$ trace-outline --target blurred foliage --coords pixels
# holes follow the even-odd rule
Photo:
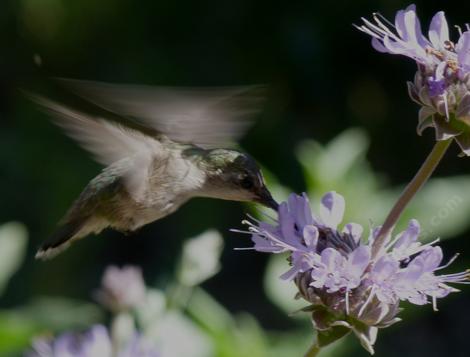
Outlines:
[[[308,314],[298,311],[306,305],[303,301],[294,299],[297,290],[293,283],[278,279],[288,263],[283,255],[272,255],[265,273],[264,287],[269,299],[287,315],[291,316],[295,327],[285,332],[270,330],[265,331],[255,317],[246,312],[234,315],[198,285],[219,273],[223,242],[220,232],[209,230],[196,237],[186,240],[181,249],[181,255],[175,267],[174,278],[167,279],[165,290],[149,289],[145,303],[137,312],[137,320],[148,338],[155,342],[164,356],[229,357],[301,356],[314,336]],[[401,188],[388,188],[385,179],[376,175],[371,168],[366,158],[368,143],[366,135],[360,129],[349,129],[324,146],[312,140],[302,142],[297,151],[299,161],[304,170],[308,193],[312,198],[312,205],[316,204],[315,200],[328,190],[335,189],[345,195],[347,202],[347,218],[368,225],[362,219],[369,216],[373,222],[381,222]],[[96,305],[59,297],[34,298],[26,305],[0,312],[0,354],[15,355],[26,348],[34,337],[39,334],[81,329],[103,320],[103,314]],[[449,238],[464,230],[470,223],[466,218],[470,212],[470,206],[462,192],[470,192],[470,175],[437,179],[432,179],[407,212],[406,217],[425,217],[423,227],[429,238],[436,237]],[[4,287],[22,264],[27,244],[27,235],[25,227],[18,223],[9,223],[0,227],[0,259],[2,265],[0,281]],[[323,356],[342,354],[346,356],[354,343],[347,339],[334,344],[323,351]],[[274,174],[268,172],[266,178],[276,196],[285,199],[291,190],[279,183]],[[115,318],[113,324],[113,331],[121,329],[126,334],[126,318]],[[407,319],[423,314],[408,314]]]
[[[271,302],[292,318],[293,326],[287,331],[265,330],[253,315],[246,312],[233,314],[202,288],[197,286],[218,273],[221,268],[220,261],[223,245],[222,237],[217,230],[209,230],[184,242],[178,262],[174,268],[174,278],[168,278],[163,289],[149,289],[146,302],[137,311],[137,321],[147,337],[155,342],[164,356],[229,357],[301,356],[314,336],[308,314],[299,311],[306,305],[303,301],[294,299],[297,290],[293,283],[278,279],[288,264],[283,254],[274,255],[269,259],[264,280],[264,289]],[[315,200],[328,190],[335,189],[345,195],[347,202],[347,220],[358,220],[367,227],[364,217],[371,217],[372,222],[380,222],[402,188],[388,187],[384,178],[374,174],[366,157],[368,143],[366,134],[358,129],[349,129],[324,146],[312,140],[302,142],[297,151],[299,160],[304,170],[308,193],[312,198],[312,206],[318,204]],[[103,320],[103,314],[96,305],[59,297],[32,299],[26,306],[0,311],[0,353],[12,353],[23,350],[38,333],[81,329]],[[423,217],[424,229],[430,239],[438,235],[442,238],[449,238],[466,229],[470,223],[466,218],[470,213],[470,206],[462,192],[470,192],[470,177],[459,176],[431,180],[424,190],[419,194],[402,221],[410,217]],[[20,266],[25,253],[27,236],[25,228],[19,223],[9,223],[0,227],[0,260],[4,266],[2,281],[5,285]],[[339,354],[347,356],[355,342],[347,339],[334,344],[323,351],[323,356]],[[280,184],[273,173],[267,173],[266,177],[276,196],[285,199],[291,190]],[[421,314],[407,314],[407,322]],[[118,325],[115,318],[113,325],[115,330]],[[240,250],[237,254],[249,254]],[[126,326],[124,318],[120,324]],[[270,214],[262,209],[263,214]]]
[[[319,200],[326,192],[335,190],[346,198],[346,209],[344,223],[353,221],[359,223],[364,227],[377,226],[384,220],[387,214],[404,187],[390,187],[383,175],[379,175],[373,171],[366,157],[369,147],[369,141],[365,132],[359,129],[350,129],[340,134],[325,146],[313,140],[308,140],[299,144],[297,151],[297,157],[304,171],[308,195],[311,199],[312,209],[319,207]],[[416,218],[421,224],[426,239],[432,240],[438,237],[442,239],[454,237],[468,229],[470,225],[468,218],[470,214],[470,174],[439,179],[431,178],[420,193],[419,192],[405,212],[398,225],[397,230],[405,228],[409,219]],[[284,201],[292,190],[281,186],[271,173],[267,178],[269,185]]]

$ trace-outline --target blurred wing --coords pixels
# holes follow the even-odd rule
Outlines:
[[[128,172],[125,176],[125,182],[129,192],[137,199],[142,196],[148,174],[149,167],[154,157],[158,152],[160,143],[152,138],[142,134],[140,132],[117,125],[111,123],[102,119],[88,116],[74,109],[69,108],[41,96],[29,94],[31,99],[42,106],[53,118],[56,124],[64,129],[69,136],[78,141],[81,146],[93,154],[94,158],[100,163],[104,165],[110,165],[115,162],[125,158],[130,158]]]
[[[131,117],[164,134],[174,141],[195,144],[205,147],[218,147],[231,144],[239,139],[245,132],[252,122],[253,115],[260,110],[264,96],[264,88],[260,86],[238,87],[229,88],[193,89],[158,87],[131,85],[119,85],[87,81],[60,79],[59,82],[69,88],[83,98],[107,110],[120,115]]]

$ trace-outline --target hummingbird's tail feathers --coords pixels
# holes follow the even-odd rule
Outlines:
[[[79,219],[81,220],[76,220],[65,223],[56,230],[41,246],[37,252],[35,256],[36,259],[47,260],[52,258],[59,254],[69,247],[73,241],[83,236],[80,231],[86,222],[87,219]]]

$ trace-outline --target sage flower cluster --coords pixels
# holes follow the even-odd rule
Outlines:
[[[372,46],[379,52],[402,55],[413,59],[416,63],[418,69],[412,82],[408,82],[408,88],[411,99],[420,105],[417,130],[420,135],[427,127],[434,127],[436,135],[436,140],[446,140],[450,138],[455,138],[465,156],[470,154],[470,28],[467,24],[464,29],[458,28],[458,41],[452,41],[444,12],[440,11],[433,16],[429,28],[428,37],[423,35],[419,18],[417,17],[415,5],[410,5],[406,9],[398,11],[395,17],[394,24],[379,14],[373,14],[373,21],[363,18],[363,24],[357,28],[372,37]]]
[[[470,275],[469,271],[450,274],[438,274],[440,270],[446,268],[453,260],[443,264],[443,253],[436,241],[425,244],[419,243],[420,225],[416,220],[411,220],[406,230],[391,238],[375,257],[371,253],[380,227],[372,229],[368,234],[364,234],[363,227],[356,223],[348,223],[340,228],[345,208],[345,199],[336,192],[329,192],[323,196],[318,214],[313,213],[306,195],[291,194],[286,202],[280,203],[277,221],[269,223],[255,220],[245,221],[254,243],[253,249],[258,251],[278,254],[287,252],[290,269],[281,276],[282,279],[295,281],[299,291],[298,296],[309,302],[310,306],[306,309],[312,313],[312,320],[317,330],[331,335],[340,326],[342,331],[353,331],[366,349],[372,354],[378,329],[387,327],[399,321],[400,302],[405,301],[418,305],[431,304],[437,310],[437,300],[457,291],[452,285],[458,283],[468,283]]]

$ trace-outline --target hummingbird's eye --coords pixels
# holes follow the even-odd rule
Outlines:
[[[246,176],[241,180],[240,185],[241,187],[248,190],[249,189],[253,188],[254,184],[254,183],[253,179],[249,176]]]

